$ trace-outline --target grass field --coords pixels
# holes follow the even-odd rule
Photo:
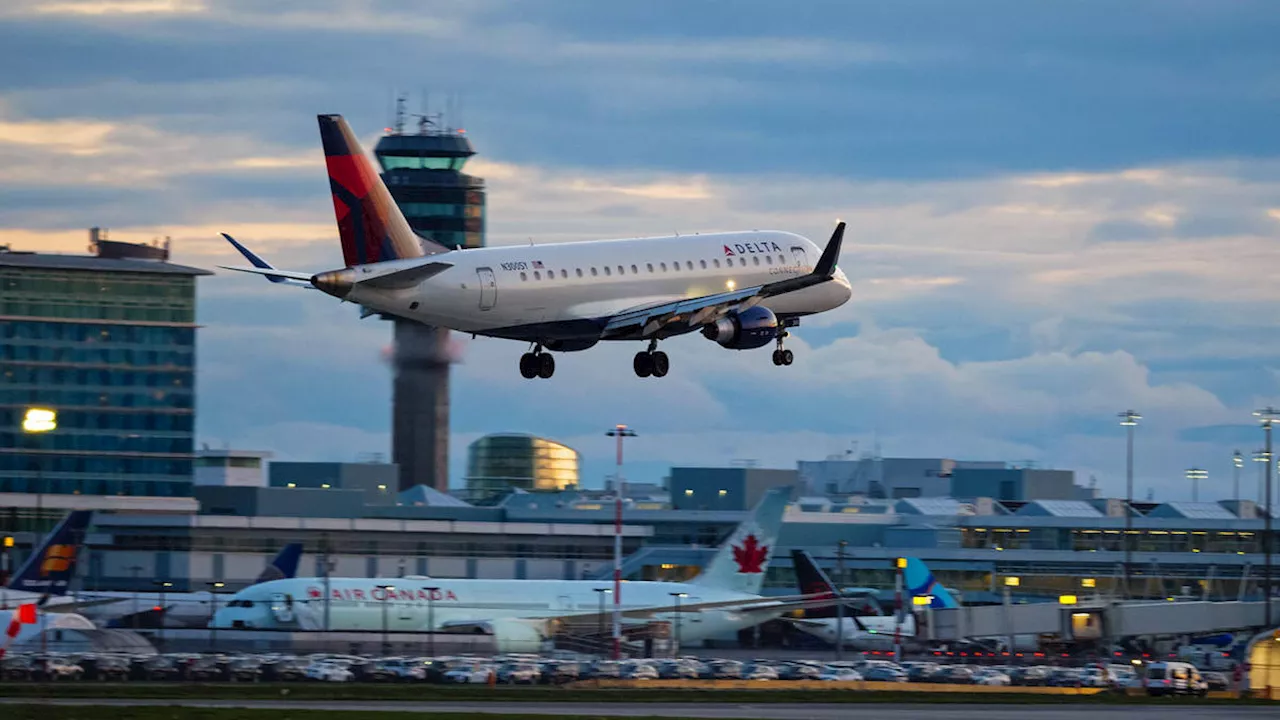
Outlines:
[[[392,713],[381,711],[354,712],[339,710],[335,711],[219,708],[141,707],[73,707],[41,705],[0,706],[0,712],[6,720],[363,720],[367,718],[374,720],[407,720],[411,718],[430,718],[434,720],[475,720],[476,715],[464,713],[434,713],[416,712]],[[549,720],[547,715],[502,714],[483,716],[484,720]],[[624,720],[604,716],[592,718],[579,718],[575,720]],[[629,717],[625,720],[647,720],[642,718]],[[661,720],[674,720],[668,717]]]

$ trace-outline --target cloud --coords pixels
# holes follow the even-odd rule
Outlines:
[[[207,12],[208,8],[201,0],[60,0],[34,3],[27,7],[25,11],[40,15],[56,15],[96,17],[110,15],[169,15]]]

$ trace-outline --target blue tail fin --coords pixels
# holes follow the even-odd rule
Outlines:
[[[295,578],[303,548],[302,543],[289,543],[284,546],[270,563],[255,580],[253,584],[263,583],[275,580]]]
[[[904,585],[911,597],[928,596],[932,598],[929,607],[936,609],[955,608],[959,606],[948,590],[937,582],[929,568],[922,560],[909,556],[904,573]]]
[[[39,593],[45,595],[65,595],[75,571],[77,555],[94,511],[71,511],[58,525],[39,547],[37,547],[8,584],[11,590]]]
[[[713,558],[692,583],[750,594],[758,594],[775,547],[791,492],[790,486],[770,489],[760,501],[749,518],[742,522],[719,548]]]

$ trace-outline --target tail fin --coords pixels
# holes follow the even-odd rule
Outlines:
[[[368,158],[343,117],[339,115],[318,115],[318,121],[346,266],[360,265],[421,256],[425,255],[421,238],[414,233],[390,194],[372,161]]]
[[[289,543],[284,546],[256,579],[253,584],[263,583],[275,580],[295,578],[303,548],[302,543]]]
[[[751,516],[738,526],[699,575],[691,583],[758,595],[762,586],[765,574],[779,535],[783,517],[791,492],[791,487],[769,489],[756,507]]]
[[[909,556],[904,573],[904,586],[912,597],[927,596],[932,598],[930,607],[936,609],[953,608],[960,607],[948,590],[937,582],[929,568],[922,560]]]
[[[65,595],[75,571],[77,555],[94,511],[70,511],[41,545],[37,547],[9,583],[9,588],[13,590],[40,593],[44,595]]]
[[[822,597],[835,597],[836,593],[835,585],[826,574],[805,550],[792,550],[792,558],[800,594],[811,595],[818,595]]]

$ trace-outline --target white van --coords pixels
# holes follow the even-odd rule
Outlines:
[[[1183,662],[1156,662],[1145,666],[1143,684],[1148,695],[1196,695],[1202,697],[1207,693],[1208,686],[1196,666]]]

